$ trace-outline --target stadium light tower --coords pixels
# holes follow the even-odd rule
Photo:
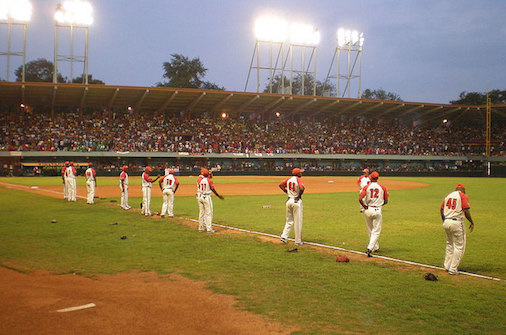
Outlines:
[[[270,16],[259,17],[255,22],[254,29],[256,41],[254,50],[245,86],[245,90],[246,92],[252,69],[256,69],[256,75],[257,79],[256,90],[257,94],[260,90],[260,74],[261,70],[267,70],[269,73],[268,77],[269,81],[269,93],[272,93],[274,75],[277,70],[281,70],[281,80],[282,84],[281,89],[284,90],[284,74],[283,72],[284,64],[280,67],[278,67],[279,60],[283,58],[283,47],[288,35],[288,24],[284,19]],[[266,61],[267,56],[261,57],[261,47],[264,43],[269,49],[269,55]],[[274,52],[277,47],[277,55],[274,61]]]
[[[10,56],[22,56],[22,82],[25,82],[26,54],[26,38],[27,24],[30,20],[32,12],[32,5],[29,0],[0,0],[0,24],[7,26],[7,51],[0,52],[0,55],[7,57],[7,66],[6,81],[9,81],[10,71]],[[12,36],[11,38],[12,29],[16,26],[21,26],[23,29],[23,51],[15,51],[11,50],[11,44]]]
[[[361,72],[362,64],[361,66],[362,51],[364,40],[364,34],[357,31],[340,28],[337,31],[336,36],[337,46],[325,81],[325,85],[327,83],[329,78],[333,78],[330,74],[337,54],[337,60],[336,65],[337,69],[336,84],[336,96],[340,97],[340,81],[344,79],[345,83],[341,98],[343,97],[348,93],[349,98],[351,95],[351,81],[354,79],[358,79],[358,98],[361,98]],[[346,52],[346,70],[345,74],[341,74],[341,53]],[[358,62],[358,74],[354,74],[356,67]]]
[[[54,63],[53,83],[57,83],[58,61],[69,61],[71,71],[70,76],[70,80],[73,80],[73,65],[74,61],[83,62],[84,66],[83,76],[84,84],[88,85],[88,32],[89,26],[93,23],[93,19],[92,15],[93,9],[90,3],[84,0],[66,0],[62,4],[58,4],[54,15],[55,21]],[[58,54],[58,31],[62,28],[68,28],[70,31],[70,55],[62,55]],[[80,56],[74,55],[74,29],[83,29],[85,34],[85,38],[84,55]]]

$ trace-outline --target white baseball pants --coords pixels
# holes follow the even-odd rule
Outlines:
[[[152,215],[151,214],[150,208],[151,198],[151,187],[142,187],[143,198],[142,205],[143,203],[141,214],[148,216]]]
[[[87,193],[87,204],[94,204],[95,186],[95,182],[93,181],[86,181]]]
[[[124,209],[129,209],[130,207],[128,203],[128,185],[124,185],[122,189],[121,185],[120,184],[121,196],[121,207]]]
[[[381,207],[368,207],[368,209],[364,211],[366,227],[367,227],[369,238],[369,242],[367,248],[373,252],[379,250],[379,243],[378,241],[381,233],[382,225],[382,211]]]
[[[67,192],[68,190],[67,199],[69,201],[73,201],[73,202],[77,201],[77,186],[76,179],[74,178],[68,178],[68,187]]]
[[[303,212],[303,206],[301,198],[296,203],[294,198],[289,198],[286,203],[286,221],[283,232],[281,237],[287,240],[293,225],[295,234],[295,243],[302,243],[302,234]]]
[[[444,265],[444,269],[451,273],[458,273],[458,267],[460,263],[465,251],[466,241],[466,235],[464,223],[462,220],[455,219],[445,219],[443,223],[443,228],[445,229],[447,241],[446,244],[446,251]]]
[[[171,217],[174,216],[173,210],[174,202],[174,193],[172,189],[164,189],[162,193],[162,198],[163,202],[161,211],[160,215],[164,215],[166,214]]]
[[[200,195],[197,197],[199,208],[199,231],[207,230],[208,231],[212,231],[213,207],[212,201],[211,199],[211,195]]]

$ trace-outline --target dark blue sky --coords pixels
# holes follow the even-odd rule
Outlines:
[[[123,0],[93,0],[94,22],[89,31],[89,73],[111,85],[151,86],[162,80],[162,63],[170,60],[170,54],[179,53],[191,58],[198,57],[209,70],[205,79],[233,91],[243,91],[255,44],[253,25],[256,17],[266,13],[279,15],[290,21],[299,21],[310,23],[319,29],[322,35],[317,54],[317,79],[323,81],[328,71],[335,48],[335,33],[339,26],[362,31],[365,37],[362,62],[362,88],[382,89],[397,93],[406,101],[446,103],[457,98],[461,91],[485,91],[488,85],[490,89],[506,89],[506,0],[451,0],[445,1],[421,0],[358,0],[354,1],[326,0],[247,1],[237,0],[174,1],[158,0],[129,1]],[[27,61],[42,57],[53,60],[54,26],[53,14],[58,0],[32,0],[33,8],[32,20],[28,28]],[[78,55],[83,44],[76,33],[75,51]],[[68,65],[61,65],[63,76],[69,76]],[[63,54],[66,43],[64,34],[60,44]],[[75,65],[74,73],[82,71],[81,65]],[[19,66],[17,59],[11,61],[11,67]],[[250,81],[248,92],[257,89]]]

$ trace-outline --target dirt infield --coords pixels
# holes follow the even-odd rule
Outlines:
[[[116,275],[101,275],[94,279],[73,275],[53,275],[45,271],[26,272],[13,270],[20,268],[14,264],[0,264],[0,315],[1,333],[12,334],[224,334],[287,334],[296,330],[258,315],[236,309],[234,297],[213,293],[205,288],[205,283],[195,282],[178,275],[160,276],[154,273],[123,273]],[[281,192],[277,185],[284,177],[258,177],[262,179],[272,179],[272,182],[252,183],[240,183],[240,179],[253,177],[237,177],[238,183],[220,184],[217,176],[215,180],[217,190],[224,195],[276,194]],[[327,177],[303,177],[308,193],[358,192],[355,180],[349,178]],[[55,197],[62,197],[62,186],[34,187],[0,183],[0,187],[23,190]],[[381,180],[389,190],[404,189],[427,186],[422,183]],[[99,186],[95,195],[105,198],[120,196],[119,186]],[[89,304],[94,303],[96,307],[65,313],[57,313],[58,309]],[[195,195],[195,185],[181,185],[177,196]],[[130,188],[130,197],[141,197],[141,190],[139,186]],[[78,194],[81,199],[86,196],[85,187],[78,187]],[[158,187],[153,187],[153,197],[162,196]],[[278,243],[278,239],[269,239],[270,242]]]
[[[266,177],[264,176],[234,176],[226,179],[238,179],[237,183],[220,184],[218,176],[214,178],[216,189],[223,195],[270,195],[281,194],[278,185],[285,177],[273,176]],[[358,187],[355,179],[334,177],[302,177],[306,187],[306,194],[317,193],[358,192]],[[31,188],[27,186],[0,183],[1,185],[56,197],[63,197],[62,186],[43,186],[36,188]],[[409,189],[428,186],[428,184],[417,182],[412,182],[383,179],[379,182],[389,190]],[[119,186],[97,186],[95,195],[103,198],[120,197],[120,191]],[[190,196],[195,195],[196,185],[180,185],[180,186],[175,196]],[[140,186],[130,186],[129,191],[129,197],[142,197],[142,191]],[[245,183],[241,183],[241,179],[271,179],[273,182]],[[86,196],[86,188],[83,186],[78,186],[77,194],[83,200]],[[152,190],[152,197],[161,196],[161,192],[158,186],[154,184]]]

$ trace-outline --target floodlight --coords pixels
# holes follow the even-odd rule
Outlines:
[[[287,22],[283,19],[272,17],[259,17],[255,22],[255,35],[257,40],[262,41],[271,42],[275,42],[280,43],[285,41],[287,37]]]
[[[89,2],[82,0],[67,0],[62,4],[58,4],[54,17],[58,24],[66,24],[84,26],[88,26],[93,23],[93,19],[92,14],[93,10],[91,5]]]
[[[292,23],[290,27],[290,42],[293,44],[299,45],[316,46],[320,41],[320,32],[315,28],[311,25],[307,24],[296,23]]]
[[[337,39],[338,45],[339,47],[348,46],[355,46],[357,45],[362,46],[364,41],[363,33],[359,33],[358,31],[354,30],[349,30],[341,28],[337,30]]]
[[[23,22],[27,22],[30,20],[32,12],[32,5],[29,0],[0,0],[0,20],[6,20],[10,19],[14,21]]]
[[[275,116],[279,118],[281,114],[279,113],[281,112],[277,112],[276,111]]]
[[[224,112],[221,114],[222,119],[223,118],[224,119],[228,117],[228,114]]]

